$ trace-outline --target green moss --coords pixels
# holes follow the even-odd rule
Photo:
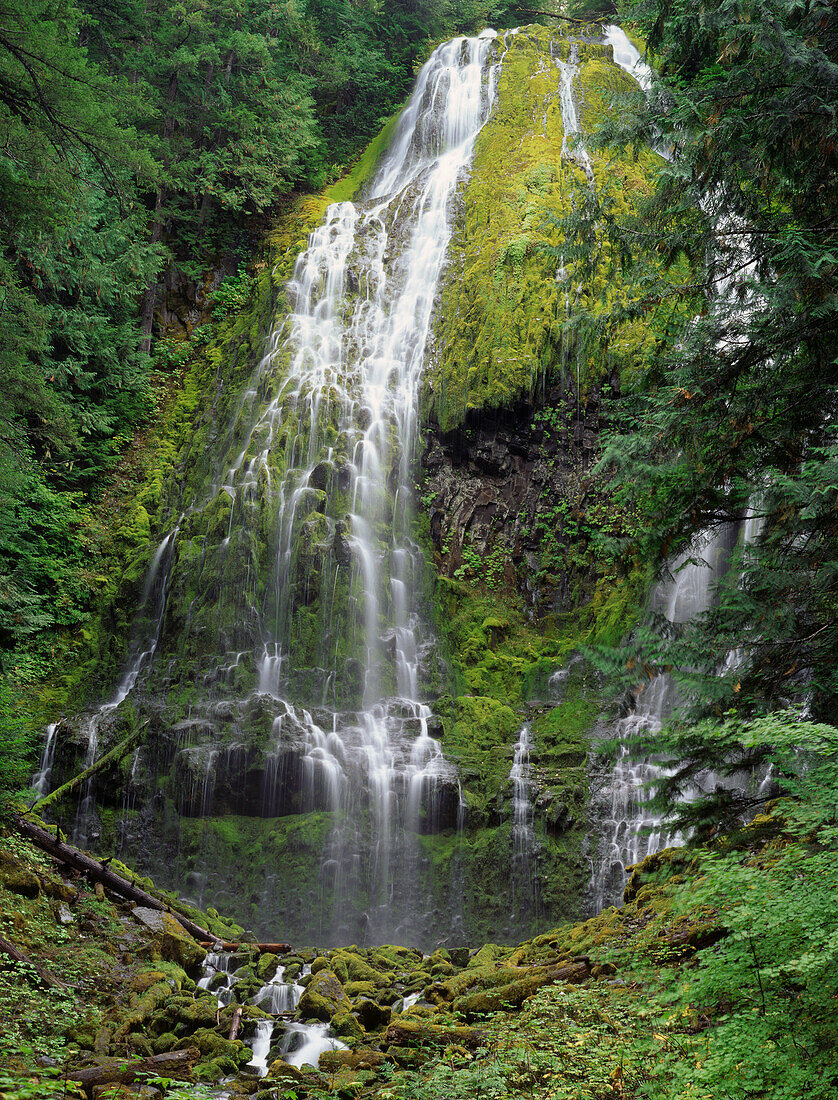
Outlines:
[[[559,71],[552,59],[556,46],[566,59],[570,44],[545,27],[525,27],[507,45],[498,84],[497,106],[478,138],[471,174],[462,195],[462,211],[454,232],[436,331],[440,353],[426,380],[434,415],[445,431],[463,422],[468,410],[503,407],[536,394],[549,381],[573,377],[582,390],[611,368],[625,365],[609,349],[578,346],[574,332],[565,331],[566,286],[610,306],[616,298],[620,280],[612,264],[607,244],[599,243],[601,259],[591,282],[568,261],[564,283],[556,279],[565,240],[557,220],[569,214],[589,185],[577,157],[561,154],[564,135],[558,91]],[[589,134],[611,109],[620,90],[633,86],[629,77],[610,60],[610,48],[584,43],[578,48],[581,64],[575,90],[583,130]],[[633,192],[644,190],[656,164],[653,154],[641,154],[637,159],[591,156],[597,183],[618,173],[623,182],[622,201],[628,206]],[[648,337],[642,325],[626,329],[621,353]]]

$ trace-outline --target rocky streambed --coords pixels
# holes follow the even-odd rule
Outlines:
[[[403,946],[325,948],[258,944],[211,909],[202,914],[162,891],[155,894],[175,911],[163,912],[129,902],[11,835],[5,839],[0,864],[0,912],[5,948],[0,963],[5,1043],[12,1080],[38,1082],[38,1096],[52,1096],[51,1088],[79,1089],[92,1100],[171,1096],[254,1097],[258,1100],[333,1096],[471,1096],[476,1074],[498,1077],[501,1097],[523,1073],[535,1095],[551,1083],[569,1088],[583,1074],[586,1084],[575,1096],[629,1096],[629,1092],[594,1090],[620,1067],[630,1045],[654,1024],[644,986],[635,971],[637,955],[649,947],[676,966],[719,937],[713,921],[673,918],[661,880],[684,870],[683,855],[676,850],[651,858],[632,876],[625,905],[580,924],[569,924],[515,946],[489,943],[426,953]],[[177,906],[186,924],[207,927],[206,940],[190,935],[178,919]],[[12,962],[5,950],[12,943],[25,961]]]

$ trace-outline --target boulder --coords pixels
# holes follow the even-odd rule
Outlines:
[[[278,956],[269,952],[265,952],[259,956],[255,969],[256,976],[263,984],[270,980],[274,975],[279,964]]]
[[[355,1003],[355,1012],[363,1028],[368,1031],[374,1031],[389,1024],[392,1013],[391,1007],[382,1005],[371,999],[362,998]]]
[[[339,1012],[351,1012],[352,1006],[351,1002],[335,973],[328,969],[322,969],[312,976],[311,980],[307,985],[298,1005],[298,1014],[305,1019],[317,1019],[327,1023]]]
[[[155,944],[162,958],[167,961],[175,962],[187,972],[198,973],[206,956],[206,951],[196,943],[172,914],[151,908],[136,906],[132,911],[132,917],[154,934]]]
[[[384,1044],[397,1048],[432,1045],[438,1046],[457,1045],[473,1051],[487,1043],[487,1037],[484,1031],[462,1026],[449,1027],[431,1024],[422,1020],[401,1016],[396,1021],[390,1024],[382,1040]]]

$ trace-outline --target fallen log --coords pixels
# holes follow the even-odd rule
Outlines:
[[[200,945],[209,950],[219,948],[224,951],[237,951],[241,949],[256,950],[261,953],[270,953],[281,954],[291,950],[291,945],[283,943],[268,943],[238,942],[218,940],[207,940],[205,929],[203,936],[199,941]]]
[[[20,834],[54,858],[86,874],[112,892],[142,905],[159,911],[171,913],[188,933],[200,941],[206,941],[207,930],[189,919],[171,906],[118,875],[108,867],[82,851],[58,840],[45,830],[17,815],[13,820],[14,826]]]
[[[35,803],[31,808],[31,812],[39,814],[44,810],[52,807],[62,799],[65,795],[70,794],[107,766],[118,761],[127,753],[149,722],[146,720],[122,741],[103,755],[89,767]]]
[[[243,1005],[238,1005],[234,1012],[228,1037],[228,1041],[234,1041],[237,1037],[241,1021],[243,1010]]]
[[[10,941],[0,935],[0,951],[14,960],[31,966],[45,985],[51,988],[66,990],[71,987],[51,974],[40,964],[36,962],[20,950]]]
[[[190,1079],[192,1067],[200,1058],[200,1051],[193,1046],[187,1049],[169,1052],[133,1061],[122,1059],[114,1059],[106,1064],[77,1070],[66,1070],[64,1074],[65,1078],[80,1083],[89,1096],[95,1086],[118,1083],[128,1085],[144,1075]]]

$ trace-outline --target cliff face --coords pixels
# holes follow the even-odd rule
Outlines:
[[[427,166],[374,218],[375,163],[385,175],[405,119],[426,109],[421,98],[388,126],[353,176],[324,200],[300,205],[280,221],[248,286],[249,304],[226,319],[208,344],[199,331],[186,346],[184,385],[169,411],[158,462],[136,500],[132,523],[151,541],[140,542],[88,670],[100,679],[115,654],[107,624],[123,628],[129,650],[109,703],[59,727],[52,785],[145,722],[142,745],[85,792],[75,824],[78,840],[121,855],[163,883],[217,903],[265,936],[361,941],[380,934],[374,921],[401,912],[388,937],[427,941],[526,934],[583,910],[589,869],[589,784],[585,762],[598,711],[596,681],[576,655],[581,644],[622,633],[638,606],[643,578],[602,550],[602,536],[623,530],[594,461],[621,371],[646,335],[628,330],[623,350],[585,345],[563,323],[568,295],[620,294],[607,257],[585,268],[564,262],[559,217],[574,208],[581,193],[606,178],[627,195],[643,187],[650,158],[624,164],[588,154],[580,129],[593,125],[625,78],[603,45],[530,28],[469,46],[485,69],[484,109],[495,103],[449,204],[454,210],[418,403],[425,425],[422,447],[412,440],[413,406],[377,408],[354,366],[343,377],[334,365],[369,338],[359,328],[376,286],[405,279],[412,237],[406,219],[429,175]],[[323,257],[344,232],[347,243],[329,323],[346,328],[344,350],[323,355],[323,378],[305,382],[314,351],[298,352],[311,318],[299,312],[302,294],[331,294],[334,279]],[[294,260],[330,199],[346,199],[366,179],[366,199],[334,211],[294,272]],[[455,74],[469,71],[459,46],[446,62]],[[419,477],[418,500],[410,502],[410,479]],[[382,392],[397,391],[394,367]]]

